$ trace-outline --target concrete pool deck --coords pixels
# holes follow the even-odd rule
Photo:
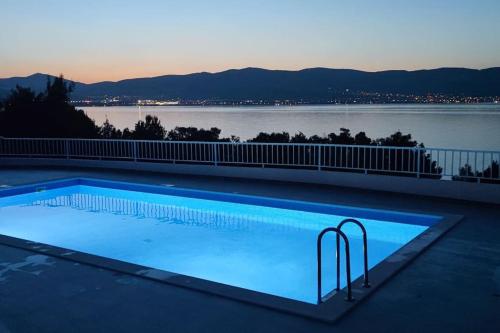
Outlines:
[[[264,181],[171,175],[163,174],[93,170],[3,168],[0,172],[0,185],[16,185],[72,177],[88,177],[154,184],[169,184],[181,187],[247,194],[384,209],[419,210],[431,213],[464,215],[463,221],[382,287],[376,293],[334,324],[327,324],[173,286],[7,246],[0,246],[0,332],[98,332],[103,331],[242,332],[419,332],[423,331],[456,332],[497,332],[500,328],[500,222],[498,216],[499,206],[336,187]]]

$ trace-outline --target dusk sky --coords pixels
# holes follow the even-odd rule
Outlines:
[[[144,0],[138,1],[112,0],[65,1],[61,0],[0,0],[0,77],[23,76],[38,72],[53,74],[62,74],[71,79],[86,82],[204,71],[214,72],[232,68],[259,67],[274,69],[300,69],[310,67],[352,68],[373,71],[389,69],[415,69],[445,67],[461,67],[482,68],[500,66],[500,0],[291,0],[174,0]]]

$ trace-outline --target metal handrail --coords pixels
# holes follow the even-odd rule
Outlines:
[[[448,180],[462,180],[482,182],[500,182],[500,177],[497,170],[500,159],[500,151],[433,148],[427,147],[408,147],[369,145],[353,145],[306,143],[209,142],[191,141],[141,140],[50,138],[10,138],[0,137],[0,157],[52,158],[133,161],[152,161],[162,163],[195,163],[211,164],[215,166],[244,166],[279,167],[305,169],[315,168],[319,171],[340,170],[361,173],[379,173],[393,175],[401,175]]]
[[[346,258],[346,266],[347,288],[347,301],[353,301],[354,299],[352,295],[351,273],[350,266],[350,253],[349,242],[347,237],[340,229],[333,227],[324,229],[318,236],[317,241],[317,303],[320,304],[322,303],[322,250],[321,248],[323,236],[329,232],[334,232],[338,235],[343,238],[345,246]],[[338,256],[338,250],[336,255]],[[337,245],[339,243],[337,240]]]
[[[336,229],[340,230],[345,224],[349,223],[353,223],[357,225],[361,229],[363,236],[363,249],[364,263],[363,288],[370,288],[368,273],[368,253],[367,234],[366,230],[362,223],[355,219],[349,218],[339,223]],[[340,289],[340,246],[339,242],[341,237],[337,234],[336,238],[337,244],[336,243],[337,249],[336,263],[337,275],[337,285],[336,290],[339,291]]]
[[[410,147],[404,146],[383,146],[378,144],[370,145],[345,144],[317,143],[283,143],[261,142],[251,142],[247,141],[239,142],[211,141],[185,141],[163,140],[147,140],[125,139],[98,139],[76,138],[64,138],[60,137],[50,138],[37,138],[25,137],[21,138],[9,137],[0,137],[0,140],[14,140],[37,141],[76,141],[105,142],[116,142],[159,143],[190,144],[205,144],[228,145],[242,145],[265,146],[282,146],[319,147],[355,148],[371,148],[375,149],[379,148],[405,150],[411,151],[420,150],[444,151],[449,152],[476,153],[499,154],[499,150],[460,149],[454,148],[427,147],[414,146]]]

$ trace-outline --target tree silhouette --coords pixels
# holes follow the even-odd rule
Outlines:
[[[341,128],[340,130],[340,134],[338,136],[334,133],[329,134],[328,136],[330,140],[330,143],[334,144],[347,145],[351,145],[355,144],[355,140],[354,139],[351,135],[350,130],[345,128]]]
[[[109,139],[122,139],[124,135],[123,134],[120,130],[115,128],[115,126],[110,123],[108,119],[106,119],[106,120],[100,128],[98,134],[100,138]]]
[[[255,138],[248,140],[248,142],[265,143],[289,143],[290,141],[290,136],[288,132],[276,133],[275,132],[268,134],[269,133],[260,132]]]
[[[452,177],[453,180],[458,181],[473,182],[477,182],[481,178],[481,182],[486,183],[500,183],[500,165],[497,161],[493,160],[489,166],[482,171],[474,170],[470,164],[466,164],[459,169],[459,174]]]
[[[44,137],[48,138],[52,137],[95,138],[98,136],[98,129],[93,121],[82,111],[77,109],[69,103],[70,99],[70,94],[73,88],[72,84],[68,84],[61,75],[52,81],[48,79],[46,90],[42,94],[37,94],[30,89],[17,86],[8,96],[4,103],[3,112],[0,112],[0,135],[8,137]]]
[[[381,138],[376,140],[376,144],[381,146],[404,147],[417,147],[418,143],[416,141],[412,140],[412,138],[411,134],[404,135],[399,131],[398,131],[388,137],[384,138]]]
[[[161,124],[160,120],[155,116],[147,115],[144,121],[140,121],[135,125],[135,129],[132,135],[133,139],[140,140],[162,140],[165,138],[166,132],[165,128]]]
[[[355,135],[354,142],[357,145],[368,145],[372,144],[372,140],[368,137],[367,137],[365,132],[359,132],[359,133]]]
[[[500,166],[498,162],[496,161],[492,161],[492,163],[484,170],[479,175],[480,177],[489,178],[493,178],[500,179]]]
[[[308,139],[306,135],[304,133],[300,132],[297,132],[289,141],[292,143],[308,143]]]
[[[176,141],[194,141],[213,142],[220,141],[220,136],[221,130],[217,128],[213,127],[209,130],[202,129],[198,129],[194,127],[177,127],[170,131],[167,136],[167,140]],[[228,141],[227,139],[223,141]]]

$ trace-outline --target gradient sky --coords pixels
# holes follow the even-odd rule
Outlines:
[[[0,0],[0,77],[23,76],[38,72],[64,75],[71,79],[86,82],[204,71],[213,72],[231,68],[258,67],[274,69],[299,69],[309,67],[353,68],[367,70],[437,68],[443,66],[481,68],[500,66],[500,0],[227,0]]]

